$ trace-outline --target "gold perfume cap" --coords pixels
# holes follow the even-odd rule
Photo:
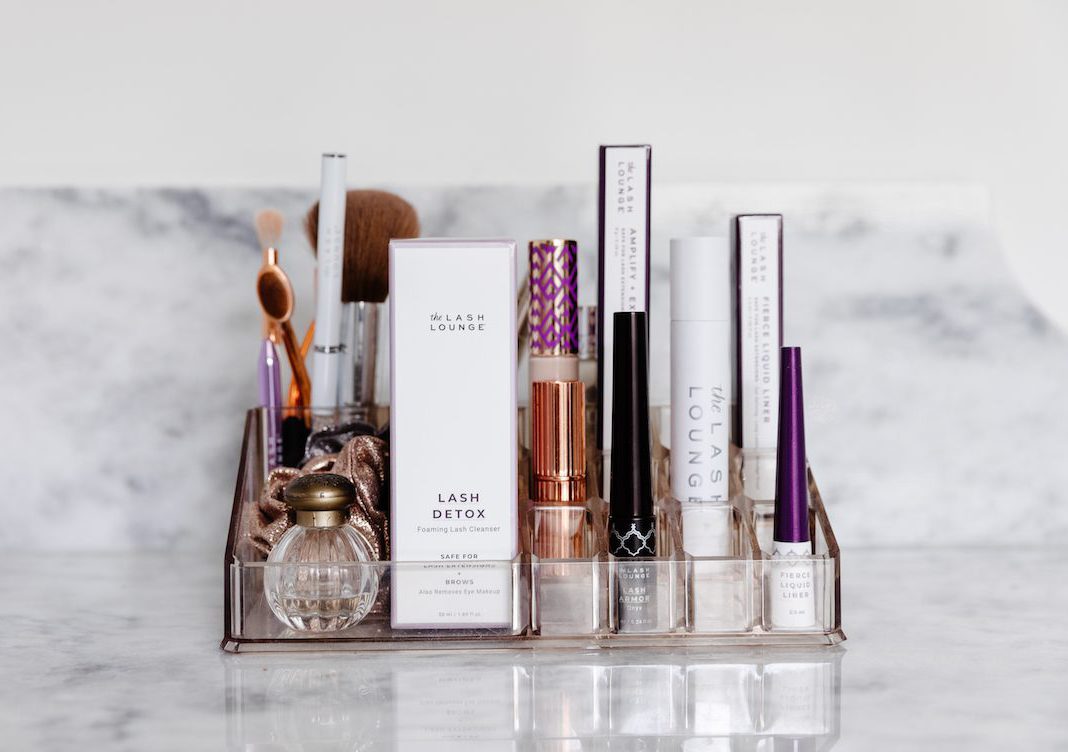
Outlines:
[[[541,381],[532,383],[531,403],[532,411],[532,462],[533,476],[532,501],[539,503],[580,503],[586,501],[585,385],[580,381]]]
[[[341,475],[330,473],[311,473],[297,478],[287,484],[284,490],[285,501],[295,512],[296,524],[307,527],[336,527],[344,524],[348,518],[347,511],[355,502],[355,489],[351,481]]]

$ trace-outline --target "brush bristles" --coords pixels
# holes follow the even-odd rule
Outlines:
[[[255,228],[262,249],[275,248],[282,234],[284,223],[283,215],[279,211],[272,209],[265,209],[258,212],[255,217]]]
[[[273,319],[281,321],[287,318],[290,312],[292,292],[287,286],[283,277],[270,273],[261,273],[257,279],[257,292],[264,312]]]
[[[351,190],[346,194],[346,204],[342,296],[343,302],[383,302],[388,294],[388,249],[390,240],[418,237],[420,229],[417,214],[412,206],[402,198],[389,192],[374,190]],[[308,212],[305,219],[305,230],[313,249],[317,247],[318,201]]]

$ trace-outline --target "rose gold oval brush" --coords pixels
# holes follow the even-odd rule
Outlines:
[[[300,358],[306,365],[308,353],[314,340],[315,322],[313,319],[308,327],[304,338],[300,346]],[[300,394],[300,389],[295,380],[291,380],[287,400],[287,405],[292,406],[297,406]]]
[[[342,404],[373,405],[376,374],[377,330],[378,305],[388,297],[389,279],[388,249],[390,240],[418,237],[420,229],[417,213],[409,203],[395,194],[378,190],[349,190],[346,196],[342,283],[342,327],[345,350],[339,382],[341,386]],[[317,245],[318,229],[318,202],[308,210],[305,221],[306,234],[314,251]]]
[[[311,401],[311,389],[309,376],[303,360],[300,355],[297,339],[290,321],[295,305],[294,295],[290,281],[276,261],[276,251],[271,248],[270,260],[262,266],[257,276],[257,291],[263,312],[281,332],[282,339],[299,392],[297,406],[308,407]]]
[[[264,336],[257,365],[259,392],[259,404],[266,409],[265,421],[266,427],[264,462],[268,470],[273,469],[282,458],[282,397],[279,359],[277,349],[278,336],[273,321],[264,315]],[[256,232],[264,255],[263,264],[276,264],[276,245],[284,223],[281,213],[274,210],[261,210],[255,217]]]
[[[264,209],[256,213],[254,220],[255,229],[263,255],[263,264],[277,264],[277,245],[282,233],[285,220],[279,211],[272,209]],[[277,343],[277,331],[272,321],[264,315],[265,335]]]
[[[284,225],[284,218],[280,211],[272,209],[265,209],[258,212],[255,217],[255,225],[257,236],[264,254],[264,264],[277,264],[277,244],[281,236]],[[286,406],[291,407],[296,407],[300,405],[301,390],[295,378],[291,378]],[[312,321],[301,345],[299,353],[301,363],[306,365],[308,352],[312,342],[314,330],[314,321]],[[271,320],[265,317],[272,341],[277,341],[278,334]],[[291,366],[291,373],[295,372]]]

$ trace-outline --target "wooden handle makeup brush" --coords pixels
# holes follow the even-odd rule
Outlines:
[[[402,198],[389,192],[374,190],[350,190],[346,197],[342,284],[341,298],[344,304],[342,320],[343,342],[346,346],[340,377],[342,404],[372,405],[374,400],[377,341],[377,305],[387,298],[389,286],[388,250],[390,240],[418,237],[419,233],[418,217],[413,207]],[[305,230],[313,249],[316,248],[318,233],[318,202],[306,214]]]

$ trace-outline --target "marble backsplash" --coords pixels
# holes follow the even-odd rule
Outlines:
[[[842,546],[1039,544],[1063,541],[1068,534],[1067,401],[1061,397],[1068,370],[1068,340],[1031,306],[1013,281],[988,225],[985,191],[968,185],[754,185],[677,184],[654,187],[653,391],[656,402],[667,399],[667,241],[671,235],[725,233],[732,212],[779,211],[786,215],[786,342],[804,347],[810,457]],[[277,207],[287,215],[280,260],[294,281],[298,303],[295,326],[301,332],[312,314],[312,258],[298,221],[315,196],[313,190],[174,190],[0,189],[0,305],[7,348],[0,362],[4,414],[0,546],[11,549],[207,548],[222,553],[245,409],[256,400],[255,363],[261,329],[253,282],[261,258],[250,219],[258,208]],[[596,210],[593,186],[394,188],[418,208],[426,236],[576,237],[582,250],[583,303],[595,298]]]

